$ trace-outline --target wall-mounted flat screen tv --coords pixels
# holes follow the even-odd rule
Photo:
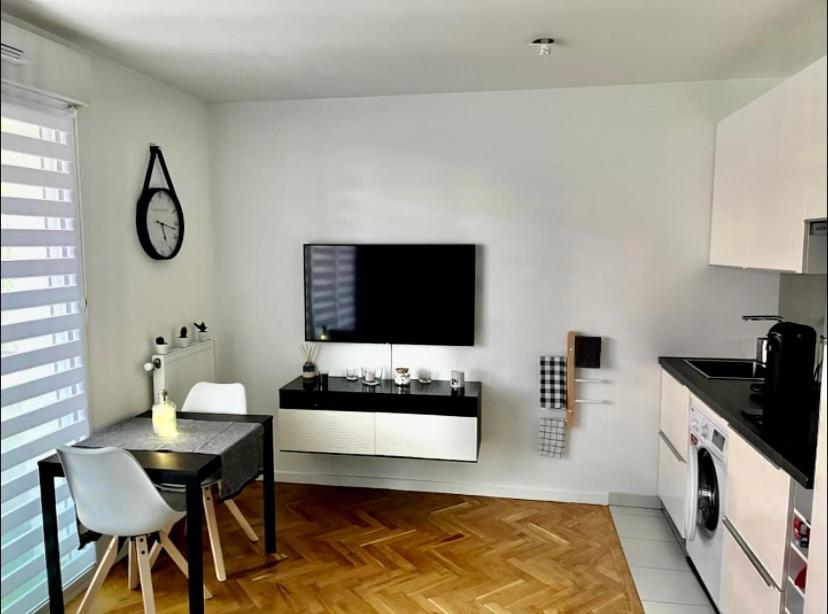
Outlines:
[[[475,313],[475,246],[468,244],[306,244],[304,248],[305,340],[313,341],[468,346],[474,345]]]

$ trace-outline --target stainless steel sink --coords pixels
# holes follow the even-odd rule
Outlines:
[[[765,375],[765,366],[755,360],[741,359],[685,359],[684,362],[708,379],[758,380],[763,380]]]

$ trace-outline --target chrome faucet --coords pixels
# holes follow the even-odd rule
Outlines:
[[[756,338],[755,353],[755,361],[762,365],[766,365],[767,359],[767,350],[768,338],[765,336]],[[766,321],[785,322],[784,318],[777,315],[743,315],[742,318],[744,322],[757,321]]]
[[[780,316],[776,315],[743,315],[742,317],[743,321],[766,321],[785,322],[784,318]]]

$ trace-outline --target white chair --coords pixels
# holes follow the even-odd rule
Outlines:
[[[183,403],[182,412],[241,414],[247,414],[246,392],[242,383],[224,384],[205,382],[199,382],[192,387]],[[218,528],[216,520],[213,487],[219,480],[211,479],[202,483],[203,499],[207,526],[217,579],[221,581],[227,580]],[[249,540],[256,543],[259,538],[234,501],[227,499],[224,503]]]
[[[184,575],[188,575],[187,562],[168,537],[173,524],[185,516],[185,512],[175,510],[170,506],[132,455],[119,448],[84,449],[64,446],[57,449],[80,522],[91,531],[112,537],[77,610],[79,614],[87,612],[110,570],[117,556],[119,537],[128,537],[130,588],[137,587],[139,575],[145,613],[155,613],[155,606],[150,567],[149,535],[158,532],[159,540],[156,544],[157,551],[165,549]],[[212,597],[205,586],[205,598]]]

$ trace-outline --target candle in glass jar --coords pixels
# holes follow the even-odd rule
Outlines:
[[[153,429],[156,435],[163,438],[174,437],[177,433],[177,426],[176,405],[168,399],[168,395],[166,390],[162,390],[157,403],[152,406],[152,421]]]

